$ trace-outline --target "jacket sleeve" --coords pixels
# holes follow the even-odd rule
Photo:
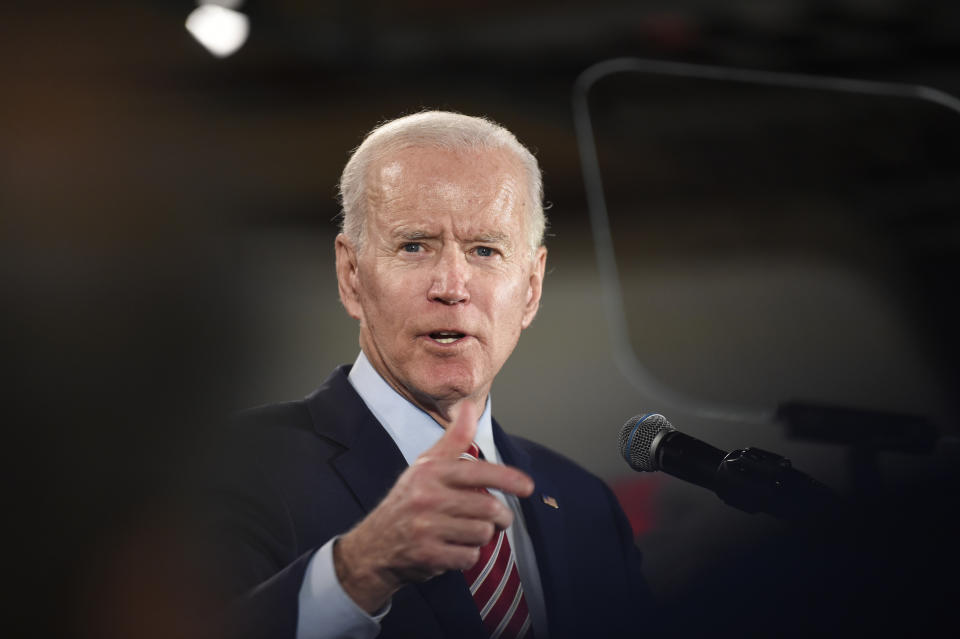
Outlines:
[[[253,459],[246,457],[242,466],[230,464],[214,478],[212,490],[207,496],[207,509],[203,517],[214,580],[226,603],[219,619],[225,637],[234,638],[275,637],[279,639],[296,639],[298,596],[307,566],[316,549],[310,549],[300,552],[292,519],[281,494],[275,489]]]
[[[642,618],[646,620],[644,626],[648,628],[647,622],[651,621],[656,622],[655,614],[656,610],[652,593],[642,572],[642,555],[635,541],[629,521],[612,491],[604,483],[604,490],[610,503],[618,534],[618,542],[620,546],[631,592],[630,599],[635,605],[630,614],[631,618]]]

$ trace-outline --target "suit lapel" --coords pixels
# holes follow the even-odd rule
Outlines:
[[[563,498],[550,478],[537,468],[529,454],[512,440],[494,420],[493,426],[495,443],[504,463],[521,469],[532,477],[535,484],[534,493],[528,498],[520,500],[528,533],[534,546],[538,568],[544,593],[550,636],[563,636],[565,628],[571,627],[566,620],[570,612],[575,610],[576,602],[569,600],[570,587],[567,556],[576,550],[568,548],[563,518],[559,509],[549,505],[546,498],[553,498],[562,508]]]
[[[345,483],[351,490],[366,512],[370,512],[383,498],[406,468],[407,464],[397,446],[369,412],[367,418],[355,422],[356,436],[351,446],[334,459],[332,464]]]
[[[336,442],[343,447],[343,451],[331,460],[331,464],[366,512],[372,510],[386,494],[407,465],[399,449],[365,405],[348,380],[349,366],[342,366],[335,371],[321,387],[306,399],[318,435]]]

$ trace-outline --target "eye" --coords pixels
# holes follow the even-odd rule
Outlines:
[[[420,252],[421,248],[421,244],[416,242],[409,242],[402,245],[402,250],[407,253],[415,253]]]
[[[491,257],[495,254],[495,250],[493,248],[485,246],[479,246],[475,248],[476,255],[480,257]]]

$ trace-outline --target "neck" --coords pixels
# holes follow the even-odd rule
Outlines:
[[[381,378],[394,390],[408,401],[425,412],[445,430],[452,424],[460,406],[464,403],[473,403],[478,416],[482,415],[485,408],[489,391],[489,387],[471,395],[465,395],[454,392],[448,395],[437,397],[420,392],[416,389],[404,385],[392,375],[381,360],[374,355],[372,358],[370,350],[362,349],[369,363]]]
[[[482,414],[486,403],[487,395],[485,394],[481,397],[465,397],[452,401],[436,402],[429,404],[415,399],[408,394],[398,390],[401,394],[429,415],[446,430],[453,422],[454,417],[457,413],[457,409],[464,403],[473,403],[478,417]]]

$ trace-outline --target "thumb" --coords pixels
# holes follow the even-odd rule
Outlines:
[[[459,406],[453,421],[441,438],[428,452],[429,456],[442,457],[455,457],[469,448],[476,435],[478,417],[476,408],[471,401],[463,401]]]

